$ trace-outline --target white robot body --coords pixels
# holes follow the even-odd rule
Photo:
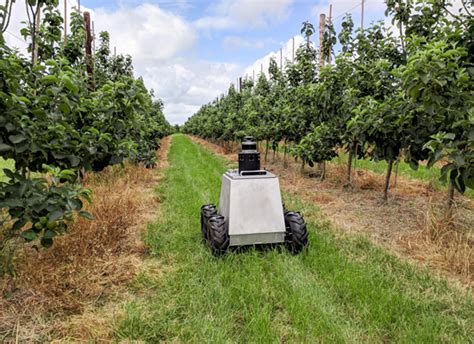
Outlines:
[[[222,177],[222,181],[219,206],[219,213],[224,216],[228,229],[230,240],[229,246],[238,246],[260,244],[283,243],[285,240],[285,227],[284,214],[278,178],[273,174],[267,171],[259,171],[261,174],[249,175],[241,175],[238,170],[229,170]]]

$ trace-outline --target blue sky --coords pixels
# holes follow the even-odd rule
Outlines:
[[[329,0],[289,0],[151,0],[147,1],[129,0],[81,0],[82,10],[90,10],[97,31],[106,30],[111,34],[111,45],[116,47],[118,53],[131,54],[134,60],[135,74],[143,77],[147,86],[154,89],[156,95],[164,100],[166,114],[170,122],[181,124],[201,106],[226,91],[230,83],[254,70],[259,73],[261,64],[268,62],[270,56],[283,47],[283,57],[291,58],[291,39],[296,36],[296,43],[300,42],[299,31],[303,21],[310,20],[317,28],[321,11],[329,15]],[[360,0],[333,0],[333,17],[337,31],[345,11],[352,13],[356,26],[360,25]],[[384,18],[385,6],[383,0],[365,0],[365,23]],[[12,24],[6,37],[10,44],[21,45],[18,39],[11,34],[19,31],[20,23],[24,18],[24,7],[19,4],[14,7]],[[69,6],[75,6],[77,0],[68,0]],[[318,45],[317,33],[312,40]],[[60,6],[62,10],[64,2],[60,0]]]
[[[253,25],[246,25],[245,19],[241,25],[232,25],[214,28],[202,28],[193,48],[182,52],[183,57],[206,59],[210,61],[219,62],[223,61],[247,65],[262,57],[270,51],[279,49],[283,42],[298,34],[303,21],[310,20],[316,27],[319,21],[318,14],[322,11],[329,15],[329,2],[325,1],[296,0],[290,1],[266,0],[261,2],[266,3],[269,8],[280,5],[283,10],[274,12],[262,10],[263,14],[256,17],[263,22]],[[145,3],[152,4],[178,16],[191,23],[195,23],[205,17],[219,17],[221,3],[238,3],[238,1],[181,0],[183,1],[161,0],[140,1],[136,0],[82,0],[80,4],[92,9],[105,9],[112,12],[125,8],[133,8]],[[352,14],[356,25],[360,24],[361,1],[355,0],[333,1],[333,17],[335,17],[335,26],[339,25],[346,10]],[[365,5],[366,17],[366,23],[375,20],[384,19],[384,11],[383,0],[379,1],[370,1]],[[241,45],[231,45],[237,41]],[[258,2],[250,0],[243,3]],[[375,2],[377,6],[373,8]]]

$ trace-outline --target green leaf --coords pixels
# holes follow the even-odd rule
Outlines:
[[[418,161],[410,160],[409,163],[410,168],[416,171],[417,169],[418,171],[419,165]]]
[[[61,79],[61,80],[64,84],[65,87],[70,91],[74,93],[77,93],[79,90],[78,86],[74,84],[74,83],[67,75],[63,75]]]
[[[22,177],[21,176],[14,172],[8,169],[3,169],[3,172],[8,178],[13,179],[21,179],[18,177]]]
[[[40,242],[42,246],[46,248],[50,248],[53,244],[53,240],[52,238],[48,238],[42,237],[44,238],[41,238]]]
[[[420,88],[416,85],[412,87],[408,90],[409,95],[413,98],[416,99],[419,97],[420,92]]]
[[[10,141],[14,144],[17,144],[22,142],[26,140],[27,138],[22,134],[19,134],[15,135],[11,135],[8,137]]]
[[[72,167],[77,167],[79,164],[81,160],[77,156],[73,155],[69,155],[71,156],[68,156],[68,158],[70,162]]]
[[[47,75],[43,77],[42,80],[46,85],[56,84],[58,81],[57,77],[54,75]]]
[[[2,143],[0,143],[0,153],[8,152],[8,151],[12,150],[13,147],[9,145]]]
[[[43,237],[43,238],[50,239],[51,239],[57,236],[57,233],[49,229],[47,230],[46,231]]]
[[[21,237],[29,241],[35,240],[37,237],[37,233],[32,229],[30,229],[21,233]]]
[[[29,34],[29,30],[27,28],[23,28],[20,30],[20,34],[24,37],[27,37]]]
[[[48,220],[51,222],[53,222],[57,220],[63,216],[64,214],[64,210],[61,209],[57,209],[53,211],[48,215]]]
[[[94,220],[94,217],[89,212],[85,211],[80,211],[79,214],[79,216],[83,217],[89,220]]]
[[[61,102],[63,103],[60,103],[58,107],[61,112],[65,114],[69,114],[71,110],[69,106],[66,102]]]
[[[420,74],[420,78],[424,84],[428,84],[430,80],[429,76],[426,74]]]
[[[27,220],[25,219],[20,219],[16,221],[12,227],[13,230],[15,231],[21,229],[27,222]]]

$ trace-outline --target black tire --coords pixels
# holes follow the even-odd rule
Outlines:
[[[218,215],[214,215],[209,218],[208,223],[209,245],[213,254],[216,256],[221,256],[225,254],[229,246],[230,239],[224,216]]]
[[[207,223],[210,217],[214,215],[217,215],[217,208],[215,205],[211,204],[206,204],[208,205],[203,205],[201,208],[201,230],[202,238],[204,242],[208,242],[209,238],[207,232]]]
[[[300,253],[308,244],[308,233],[304,219],[299,213],[290,211],[286,211],[284,215],[285,219],[286,232],[285,239],[285,243],[289,251],[295,254]]]

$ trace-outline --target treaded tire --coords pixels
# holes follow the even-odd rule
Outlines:
[[[200,216],[201,222],[201,231],[203,242],[208,242],[209,238],[207,232],[207,223],[210,217],[214,215],[217,215],[217,207],[213,204],[206,204],[201,207],[201,212],[200,210],[201,218]]]
[[[228,232],[224,216],[218,215],[214,215],[209,218],[208,223],[209,245],[213,254],[216,256],[221,256],[225,254],[229,246],[230,241]]]
[[[308,244],[308,234],[305,222],[303,218],[300,213],[291,211],[287,211],[284,215],[286,228],[285,243],[289,251],[295,254],[300,253]]]

